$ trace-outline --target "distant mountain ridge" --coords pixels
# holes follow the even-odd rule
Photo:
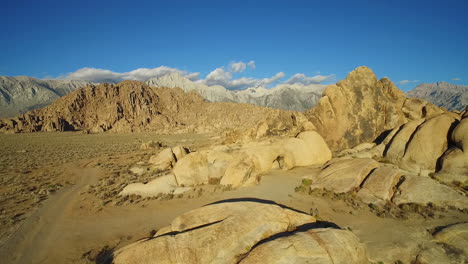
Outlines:
[[[103,132],[107,131],[120,132],[155,131],[162,133],[189,132],[222,132],[233,131],[248,132],[262,122],[263,133],[289,133],[291,128],[301,129],[302,122],[306,122],[306,118],[301,113],[269,108],[248,104],[221,102],[209,102],[195,92],[185,92],[179,88],[157,88],[138,81],[124,81],[117,84],[104,83],[97,85],[92,84],[76,90],[58,99],[46,107],[30,111],[12,118],[0,119],[0,132],[35,132],[68,131]],[[264,128],[270,124],[264,120],[271,120],[272,128]],[[258,136],[255,129],[253,136]]]
[[[456,110],[463,111],[468,104],[468,86],[456,85],[445,82],[438,82],[436,83],[423,83],[419,85],[412,90],[406,93],[407,96],[410,97],[420,98],[430,102],[440,107],[444,107],[450,110]]]
[[[7,117],[12,116],[49,105],[50,104],[57,99],[77,89],[92,83],[91,82],[72,80],[43,80],[25,76],[12,77],[4,76],[0,76],[0,117]]]
[[[200,82],[194,82],[177,73],[172,73],[161,77],[149,79],[145,83],[151,86],[156,87],[180,88],[187,92],[194,91],[198,93],[207,100],[213,102],[227,102],[246,103],[278,109],[300,111],[306,111],[315,105],[318,101],[327,85],[317,84],[308,85],[296,84],[282,84],[278,85],[273,88],[257,87],[253,87],[242,90],[229,90],[222,86],[216,85],[212,86],[208,86]]]
[[[161,77],[149,79],[145,83],[153,87],[157,87],[180,88],[187,92],[191,91],[195,91],[208,101],[215,102],[226,102],[245,103],[285,110],[304,111],[314,106],[319,99],[326,85],[316,84],[309,85],[295,84],[281,84],[273,88],[257,87],[253,87],[243,90],[229,90],[220,85],[208,86],[200,82],[194,82],[177,73],[172,73]],[[57,99],[79,88],[92,84],[91,82],[75,80],[43,80],[25,76],[14,77],[0,76],[0,117],[10,117],[49,105]]]

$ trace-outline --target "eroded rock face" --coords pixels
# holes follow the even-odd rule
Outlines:
[[[360,189],[357,194],[360,199],[366,203],[370,204],[370,203],[381,206],[385,205],[385,203],[391,200],[394,194],[397,184],[403,176],[403,172],[394,167],[387,166],[379,167],[371,173],[365,181]]]
[[[402,159],[399,163],[400,167],[407,170],[419,173],[424,170],[435,172],[437,161],[447,149],[448,145],[447,135],[448,135],[453,125],[459,122],[449,114],[441,114],[429,119],[419,126],[415,132],[411,136],[411,140],[407,142],[405,153]]]
[[[126,195],[135,194],[145,196],[156,196],[161,193],[174,193],[178,187],[190,187],[208,184],[220,184],[225,186],[236,187],[254,185],[259,183],[261,175],[273,169],[290,169],[301,166],[320,165],[331,159],[332,155],[330,150],[321,136],[316,131],[305,131],[293,138],[278,138],[257,142],[252,142],[244,144],[220,145],[203,150],[186,154],[185,149],[181,147],[168,148],[150,159],[151,171],[159,171],[168,169],[173,166],[172,175],[176,184],[168,185],[167,180],[157,179],[145,184],[141,183],[129,184],[119,195]]]
[[[151,167],[153,171],[164,171],[173,168],[173,167],[179,159],[181,159],[187,155],[187,151],[184,147],[180,146],[178,146],[171,148],[167,148],[163,150],[156,155],[150,157],[149,164],[153,165]]]
[[[282,263],[301,263],[322,264],[345,263],[369,263],[367,257],[365,248],[354,234],[348,231],[328,228],[329,229],[320,228],[311,230],[304,232],[298,232],[288,236],[269,241],[253,249],[240,263],[244,264],[265,263],[279,264]]]
[[[438,232],[434,234],[434,237],[437,241],[445,243],[463,251],[465,255],[468,255],[468,223],[458,223],[444,228]]]
[[[399,164],[399,163],[405,154],[407,144],[413,134],[420,124],[424,122],[424,119],[415,119],[405,124],[396,130],[396,134],[388,141],[384,155],[386,160],[394,164]]]
[[[405,122],[406,119],[401,109],[405,100],[404,93],[394,86],[392,82],[385,78],[379,81],[371,69],[364,67],[359,67],[350,73],[347,78],[339,82],[335,85],[331,85],[327,87],[317,105],[305,114],[317,128],[318,132],[323,136],[332,150],[337,151],[353,147],[363,142],[371,142],[384,131],[395,127]]]
[[[441,159],[441,168],[440,172],[443,173],[462,175],[466,176],[461,180],[466,183],[468,176],[468,118],[463,118],[453,131],[451,135],[451,139],[453,143],[452,147],[447,151]]]
[[[208,150],[192,153],[180,160],[175,166],[173,171],[179,184],[185,186],[192,186],[202,184],[206,184],[212,181],[219,181],[223,185],[231,185],[233,188],[258,182],[258,176],[270,170],[275,166],[285,169],[289,169],[299,166],[308,166],[316,164],[322,164],[331,158],[331,152],[322,137],[316,131],[307,131],[299,134],[297,137],[277,140],[270,142],[249,143],[244,146],[221,146]]]
[[[358,151],[351,149],[342,151],[339,156],[366,157],[372,158],[396,165],[402,169],[421,175],[425,176],[436,173],[435,177],[447,183],[458,182],[466,185],[467,179],[464,175],[468,174],[468,157],[463,149],[468,144],[466,139],[468,123],[465,119],[460,120],[460,115],[452,113],[444,113],[428,118],[419,118],[411,121],[391,130],[386,137],[382,140],[380,144],[370,149]]]
[[[121,191],[119,195],[125,196],[126,195],[133,195],[131,194],[139,195],[143,197],[147,197],[156,196],[159,194],[169,194],[173,192],[177,187],[177,183],[173,174],[168,174],[157,178],[145,184],[143,183],[133,183],[128,185]]]
[[[322,260],[327,261],[319,263],[337,263],[341,260],[345,259],[358,261],[352,263],[368,263],[365,248],[350,231],[327,229],[313,229],[314,217],[285,208],[272,203],[254,202],[222,202],[205,206],[179,216],[167,227],[161,229],[154,238],[142,240],[114,252],[114,263],[138,264],[151,263],[254,263],[264,257],[261,262],[266,263],[274,263],[287,257],[303,261],[308,260]],[[304,250],[293,251],[285,249],[293,243]],[[299,226],[312,225],[305,230],[294,232]],[[274,236],[282,233],[287,234],[284,238],[274,238]],[[268,239],[272,240],[265,243],[260,243]]]
[[[338,152],[344,149],[348,149],[365,142],[372,142],[385,131],[390,130],[413,119],[429,117],[443,112],[442,110],[422,100],[405,98],[405,94],[400,90],[387,78],[378,80],[372,70],[366,67],[358,67],[343,80],[334,85],[329,86],[324,90],[323,96],[315,107],[306,112],[306,116],[312,122],[334,152]]]
[[[439,183],[431,178],[422,176],[406,175],[405,179],[392,199],[393,202],[398,205],[412,203],[423,205],[431,203],[437,206],[444,207],[451,206],[462,209],[468,208],[468,198],[448,186]]]
[[[311,190],[316,189],[323,189],[335,192],[336,193],[346,193],[357,189],[364,180],[371,172],[373,170],[379,167],[379,163],[372,159],[343,159],[336,159],[332,160],[326,164],[324,169],[317,175],[303,177],[312,181]]]
[[[413,173],[402,170],[393,165],[381,164],[372,159],[365,159],[344,157],[339,159],[332,160],[325,165],[322,170],[317,173],[302,177],[311,181],[310,190],[321,189],[337,193],[355,193],[357,197],[366,203],[382,206],[388,203],[392,203],[396,205],[411,204],[416,204],[424,206],[431,204],[435,206],[443,208],[452,207],[459,209],[468,209],[468,198],[462,193],[455,188],[439,183],[438,181],[426,176],[418,176]]]
[[[416,257],[415,263],[427,264],[450,263],[456,264],[461,263],[466,263],[468,260],[468,223],[458,223],[444,227],[440,230],[433,234],[434,242],[428,243],[425,244]]]

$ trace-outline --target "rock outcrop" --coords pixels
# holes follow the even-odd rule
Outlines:
[[[404,180],[398,187],[392,200],[396,205],[413,203],[415,204],[426,205],[430,203],[437,206],[446,208],[450,206],[461,209],[465,209],[468,208],[468,198],[461,193],[452,188],[428,177],[410,175],[406,175]]]
[[[448,226],[440,230],[434,234],[434,238],[438,241],[452,246],[460,250],[464,251],[464,255],[468,255],[468,223],[460,223]]]
[[[171,148],[167,148],[163,150],[156,155],[152,156],[149,161],[149,164],[152,164],[151,169],[155,171],[164,171],[173,168],[173,167],[177,162],[177,161],[181,159],[188,154],[188,152],[184,147],[180,146],[178,146]]]
[[[370,173],[379,166],[379,163],[372,159],[334,159],[327,163],[319,174],[313,177],[304,177],[313,181],[312,182],[311,189],[324,189],[338,193],[346,193],[358,189],[361,184]]]
[[[453,263],[466,263],[468,260],[468,223],[459,223],[439,228],[440,229],[433,234],[434,242],[425,244],[423,248],[419,252],[414,262],[424,264]]]
[[[14,77],[0,76],[0,118],[5,117],[12,117],[22,113],[42,107],[50,104],[57,99],[77,89],[91,84],[90,82],[71,80],[42,80],[25,76]]]
[[[442,110],[422,100],[417,102],[417,106],[413,99],[407,99],[404,93],[400,90],[387,78],[378,80],[372,70],[366,67],[358,67],[343,80],[334,85],[328,86],[316,106],[308,111],[306,115],[315,126],[318,132],[323,135],[331,149],[335,152],[351,148],[361,143],[373,141],[384,132],[388,131],[413,119],[427,117],[444,112]]]
[[[465,119],[460,120],[461,116],[451,113],[444,113],[428,118],[416,119],[396,128],[378,145],[374,149],[377,154],[374,158],[394,164],[405,170],[422,175],[427,175],[436,173],[441,175],[445,178],[463,182],[466,182],[466,177],[468,170],[468,157],[465,152],[467,128],[468,121]]]
[[[118,84],[109,84],[91,85],[77,90],[57,100],[52,104],[44,108],[35,110],[13,118],[0,120],[0,131],[13,132],[61,131],[80,130],[94,132],[112,131],[117,132],[144,131],[175,132],[218,132],[239,131],[243,133],[265,120],[283,120],[282,131],[276,130],[277,133],[297,133],[302,129],[302,125],[297,120],[307,120],[302,114],[267,108],[246,104],[222,103],[209,103],[195,93],[185,93],[181,89],[163,88],[154,88],[137,81],[125,81]],[[265,134],[272,133],[273,129],[267,128]]]
[[[317,173],[302,177],[310,183],[310,191],[320,189],[339,194],[344,193],[353,193],[365,203],[383,206],[389,202],[396,205],[411,204],[416,204],[424,206],[431,204],[435,206],[444,208],[453,207],[460,209],[468,209],[468,197],[463,193],[454,188],[438,182],[438,181],[426,176],[418,176],[413,173],[402,170],[393,165],[379,163],[372,159],[365,159],[345,157],[344,158],[336,159],[330,161]]]
[[[366,249],[350,231],[314,226],[315,221],[314,217],[275,204],[262,201],[241,201],[237,202],[221,202],[205,206],[186,213],[174,219],[170,225],[159,230],[153,238],[144,239],[114,252],[113,263],[137,264],[154,263],[258,263],[281,263],[282,259],[290,263],[294,260],[310,263],[343,263],[351,261],[353,263],[368,263]]]
[[[291,235],[272,240],[260,245],[252,250],[245,259],[240,262],[242,264],[267,263],[277,264],[284,263],[310,263],[323,264],[346,263],[354,263],[358,264],[369,263],[366,256],[366,251],[365,247],[361,245],[358,239],[353,233],[344,230],[327,228],[320,228],[302,232],[298,232]]]
[[[317,133],[313,131],[307,131],[300,134],[295,138],[280,139],[271,141],[246,144],[247,145],[221,146],[189,154],[175,165],[173,172],[180,186],[195,186],[201,184],[207,184],[211,182],[219,182],[223,185],[228,185],[235,187],[257,183],[260,175],[274,168],[289,169],[299,166],[308,166],[316,164],[322,164],[331,158],[331,153],[321,136]]]
[[[162,193],[170,194],[182,188],[208,184],[220,184],[225,186],[236,187],[246,186],[258,183],[262,175],[273,169],[291,169],[295,167],[315,165],[320,165],[331,159],[331,152],[322,137],[316,131],[305,131],[293,138],[274,138],[269,140],[244,144],[221,145],[202,150],[177,157],[175,148],[167,148],[149,160],[154,165],[150,169],[159,171],[168,169],[173,166],[172,173],[165,176],[164,180],[156,179],[145,184],[141,183],[133,183],[124,188],[120,195],[128,195],[135,194],[145,196],[156,196]]]
[[[462,179],[462,183],[466,185],[468,184],[468,143],[468,118],[464,117],[460,122],[453,130],[449,138],[451,141],[450,147],[444,154],[440,159],[440,167],[439,174],[465,175],[464,179]]]
[[[448,114],[442,114],[428,119],[417,128],[415,132],[411,135],[411,139],[406,142],[405,153],[401,160],[398,164],[401,168],[419,173],[425,170],[432,172],[436,170],[437,161],[448,148],[448,137],[449,133],[452,129],[452,127],[458,124],[458,120]]]

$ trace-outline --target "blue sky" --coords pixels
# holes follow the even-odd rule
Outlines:
[[[59,1],[51,0],[35,1],[7,0],[0,17],[2,32],[0,42],[0,75],[16,76],[27,75],[40,78],[49,77],[64,77],[83,68],[95,68],[117,73],[125,73],[141,68],[153,68],[165,66],[189,73],[199,72],[199,78],[203,79],[218,67],[231,74],[231,81],[238,78],[262,79],[272,78],[281,72],[285,75],[277,81],[284,82],[300,72],[310,78],[316,76],[333,76],[325,79],[322,83],[332,83],[345,77],[348,72],[358,66],[364,65],[372,68],[379,78],[387,75],[396,83],[406,80],[410,82],[397,85],[406,91],[421,82],[447,81],[451,83],[468,85],[468,1],[244,1]],[[255,61],[255,67],[246,67],[245,71],[228,72],[229,63]]]

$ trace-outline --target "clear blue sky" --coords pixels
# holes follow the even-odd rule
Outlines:
[[[285,1],[98,1],[60,1],[50,0],[34,1],[8,0],[2,4],[0,51],[0,75],[26,75],[42,78],[46,76],[56,77],[87,67],[125,72],[140,68],[153,68],[163,65],[191,72],[200,72],[203,78],[213,70],[234,61],[255,61],[256,68],[245,73],[247,77],[268,78],[279,72],[284,72],[287,78],[296,73],[304,73],[309,76],[336,74],[335,81],[344,78],[349,71],[358,66],[365,65],[371,67],[378,77],[388,76],[396,83],[403,80],[426,82],[446,81],[457,84],[468,85],[468,1]],[[415,86],[416,82],[399,85],[406,90]]]

